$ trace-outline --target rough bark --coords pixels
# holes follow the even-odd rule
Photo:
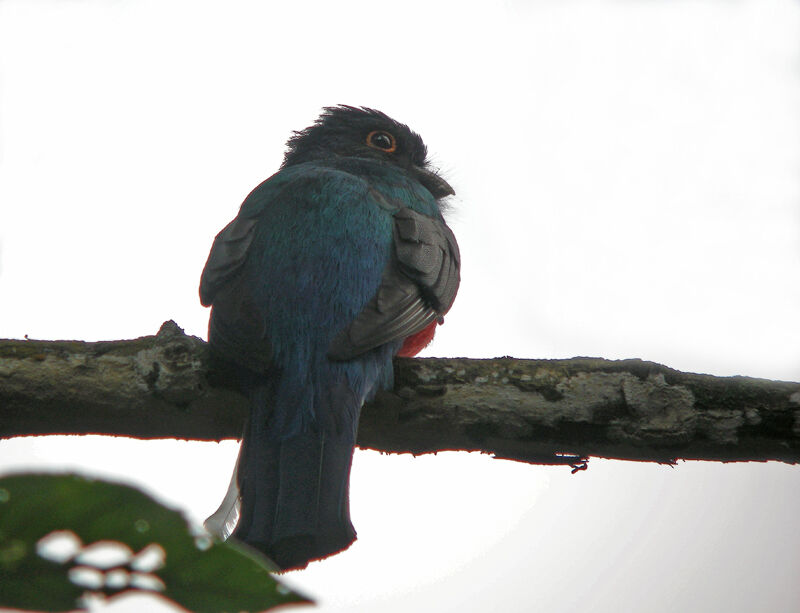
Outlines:
[[[597,358],[550,359],[397,359],[395,391],[383,393],[363,409],[358,445],[387,452],[426,453],[452,449],[481,451],[500,457],[535,463],[567,463],[582,468],[581,459],[592,456],[664,462],[685,459],[800,462],[800,384],[743,377],[717,377],[679,372],[658,364],[636,360],[611,361]],[[107,342],[0,340],[0,437],[62,433],[123,435],[140,438],[181,438],[199,440],[218,440],[239,437],[247,403],[235,390],[224,370],[211,362],[206,342],[187,335],[173,322],[166,322],[156,336]]]

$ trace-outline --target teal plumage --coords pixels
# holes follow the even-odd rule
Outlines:
[[[216,238],[201,280],[201,302],[212,307],[208,337],[215,355],[232,364],[251,399],[250,417],[245,430],[232,493],[215,516],[219,523],[232,523],[241,507],[233,536],[267,553],[281,568],[296,568],[347,547],[356,537],[349,517],[348,480],[360,408],[377,390],[392,386],[392,358],[412,339],[431,331],[452,304],[458,287],[460,262],[457,245],[440,212],[440,201],[453,190],[426,166],[424,145],[416,133],[376,111],[346,107],[327,108],[316,124],[292,137],[282,169],[253,190],[234,219]]]

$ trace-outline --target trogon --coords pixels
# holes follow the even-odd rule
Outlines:
[[[200,281],[201,304],[211,307],[208,338],[213,355],[229,365],[250,400],[250,410],[231,487],[219,509],[206,523],[212,532],[233,537],[262,551],[282,569],[298,568],[348,547],[356,538],[349,511],[349,475],[362,403],[393,384],[392,357],[414,355],[432,340],[435,328],[453,304],[460,282],[460,256],[456,239],[442,217],[443,201],[455,191],[431,168],[421,136],[377,110],[342,105],[326,108],[314,124],[290,137],[281,169],[248,194],[235,218],[216,236]]]

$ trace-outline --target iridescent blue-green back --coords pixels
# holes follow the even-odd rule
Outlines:
[[[333,338],[353,320],[376,293],[393,249],[393,215],[404,206],[429,216],[441,217],[435,200],[427,190],[395,168],[368,160],[337,159],[324,162],[309,162],[285,168],[256,188],[243,204],[239,218],[253,220],[252,241],[234,283],[215,300],[210,321],[209,341],[214,348],[243,369],[240,375],[248,387],[253,407],[243,440],[238,479],[243,504],[235,536],[262,549],[284,568],[304,564],[307,559],[342,549],[356,537],[349,518],[348,489],[349,472],[361,405],[379,389],[392,386],[392,359],[403,339],[387,343],[348,361],[331,360],[327,352]],[[313,539],[307,535],[309,524],[321,527]]]

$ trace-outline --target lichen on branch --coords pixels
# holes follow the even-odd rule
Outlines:
[[[680,372],[648,361],[577,358],[562,360],[505,359],[430,358],[396,359],[395,391],[382,393],[362,410],[358,445],[387,452],[425,453],[451,449],[477,451],[526,462],[574,464],[589,456],[663,462],[685,459],[800,462],[800,384],[743,377],[720,377]],[[106,342],[0,340],[0,437],[59,433],[120,435],[141,438],[172,438],[218,440],[239,437],[248,405],[224,370],[211,359],[206,342],[188,335],[170,320],[153,336]]]

